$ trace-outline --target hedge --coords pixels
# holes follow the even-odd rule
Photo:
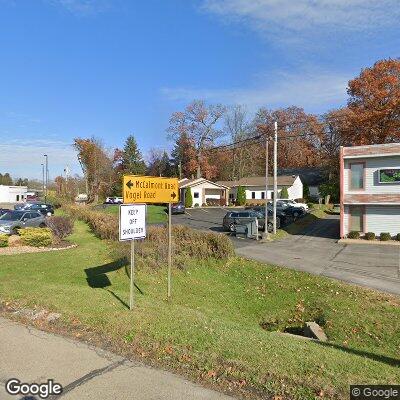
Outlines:
[[[5,234],[0,234],[0,247],[8,247],[8,240],[9,236]]]
[[[19,234],[21,238],[21,240],[24,245],[36,247],[47,247],[51,245],[53,241],[53,236],[51,230],[48,228],[25,228],[19,230]]]

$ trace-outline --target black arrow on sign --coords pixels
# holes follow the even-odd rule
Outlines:
[[[175,199],[176,195],[174,191],[171,195],[172,198]]]
[[[132,188],[133,184],[130,179],[126,184],[126,185],[130,190]]]

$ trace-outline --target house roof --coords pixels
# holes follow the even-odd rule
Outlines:
[[[265,176],[257,176],[255,177],[246,177],[236,181],[219,181],[216,183],[228,187],[249,186],[265,186]],[[279,176],[277,182],[278,186],[292,186],[294,182],[298,176],[294,175],[288,176],[283,175]],[[268,177],[268,185],[273,185],[273,177]]]
[[[208,180],[204,178],[190,179],[184,178],[179,181],[179,188],[183,188],[192,187],[199,185],[203,183],[208,183],[211,185],[221,188],[225,189],[229,187],[227,186],[217,182],[213,182]]]
[[[323,183],[327,180],[326,176],[327,174],[325,170],[317,168],[286,168],[284,169],[278,169],[278,175],[298,175],[303,183],[309,186],[318,186]]]
[[[343,155],[345,158],[356,157],[361,157],[363,156],[368,157],[377,156],[400,155],[400,143],[389,143],[385,144],[369,145],[361,146],[343,147]]]

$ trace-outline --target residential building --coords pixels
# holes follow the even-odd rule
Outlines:
[[[28,188],[25,186],[14,186],[0,185],[0,203],[15,203],[22,202],[26,200]]]
[[[203,178],[193,179],[186,179],[186,178],[179,181],[180,199],[181,203],[185,201],[185,193],[187,188],[190,188],[192,196],[193,202],[193,206],[198,206],[200,207],[206,204],[209,205],[220,205],[224,206],[228,204],[227,196],[228,192],[228,187],[224,185],[212,182],[208,180]]]
[[[359,231],[360,233],[373,232],[378,235],[383,232],[388,232],[393,235],[400,233],[400,143],[392,143],[389,144],[347,147],[342,147],[340,152],[341,186],[341,238],[346,237],[350,231]]]
[[[245,188],[246,196],[246,202],[250,204],[259,204],[265,202],[265,177],[261,176],[255,177],[248,177],[235,181],[220,181],[216,183],[225,186],[229,188],[229,201],[232,203],[236,202],[238,186],[239,188],[241,186]],[[280,175],[277,180],[278,192],[278,198],[283,188],[287,188],[289,199],[303,199],[303,184],[299,176],[294,175],[286,176]],[[273,199],[273,178],[268,176],[268,190],[267,199]]]

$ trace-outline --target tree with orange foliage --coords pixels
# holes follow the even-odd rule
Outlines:
[[[354,145],[389,143],[400,140],[400,60],[387,59],[376,62],[371,68],[364,69],[359,76],[349,82],[348,93],[350,97],[348,101],[348,107],[352,111],[351,120],[352,127],[346,134],[351,137]]]

